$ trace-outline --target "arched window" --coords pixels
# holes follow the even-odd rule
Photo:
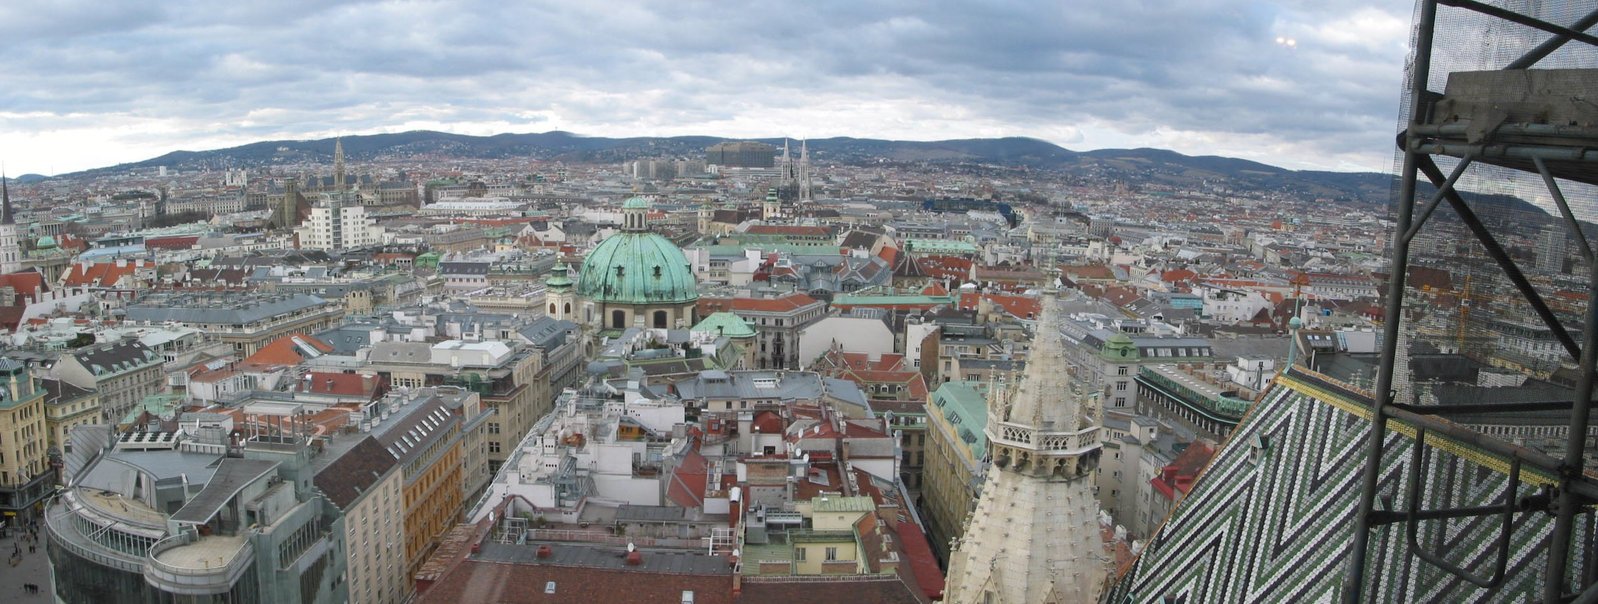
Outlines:
[[[568,302],[563,305],[563,310],[564,314],[569,316],[572,313],[571,304]]]
[[[555,303],[550,303],[548,311],[548,314],[556,314],[557,307]]]
[[[656,328],[666,328],[668,325],[668,313],[663,310],[656,310],[653,315],[653,326]]]
[[[625,322],[625,312],[621,310],[614,310],[612,313],[612,327],[618,329],[623,329],[626,327]]]

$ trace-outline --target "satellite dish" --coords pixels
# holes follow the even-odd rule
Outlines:
[[[627,550],[629,554],[634,552],[636,548],[634,543],[630,542],[629,542],[627,546]]]

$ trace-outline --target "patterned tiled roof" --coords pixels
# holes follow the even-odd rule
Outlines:
[[[1106,602],[1144,602],[1179,593],[1188,602],[1294,602],[1335,600],[1345,578],[1344,567],[1352,542],[1371,406],[1369,394],[1296,367],[1282,375],[1255,406],[1132,565],[1121,572]],[[1553,517],[1543,514],[1520,515],[1511,534],[1510,564],[1501,587],[1487,592],[1413,556],[1403,526],[1373,532],[1362,601],[1395,602],[1537,601]],[[1428,433],[1425,462],[1420,475],[1428,486],[1422,504],[1427,510],[1499,504],[1508,485],[1508,460],[1469,444]],[[1501,524],[1496,516],[1421,522],[1417,540],[1448,560],[1482,574],[1490,574],[1491,547]],[[1407,492],[1416,434],[1414,427],[1394,419],[1386,438],[1380,482],[1401,501]],[[1546,474],[1522,468],[1519,497],[1529,496],[1551,481]],[[1577,541],[1591,538],[1591,525],[1577,522]],[[1585,559],[1571,562],[1580,569]]]

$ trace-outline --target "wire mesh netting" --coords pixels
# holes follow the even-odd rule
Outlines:
[[[1598,143],[1598,71],[1570,72],[1598,69],[1598,48],[1575,40],[1530,65],[1531,70],[1507,70],[1553,36],[1548,32],[1473,10],[1438,6],[1430,61],[1418,66],[1412,49],[1406,83],[1418,68],[1430,70],[1418,120],[1427,158],[1435,163],[1434,177],[1451,175],[1467,160],[1454,187],[1524,278],[1524,284],[1541,298],[1551,320],[1547,321],[1506,270],[1446,199],[1439,202],[1411,242],[1401,358],[1395,367],[1394,384],[1398,402],[1435,404],[1567,399],[1576,376],[1576,363],[1559,331],[1579,343],[1588,291],[1588,263],[1581,245],[1598,237],[1598,190],[1578,162],[1564,159]],[[1571,25],[1595,9],[1592,3],[1497,0],[1489,5],[1553,24]],[[1426,216],[1437,189],[1422,170],[1412,215],[1417,222]],[[1531,157],[1542,157],[1580,229],[1563,219],[1554,195]],[[1557,430],[1526,430],[1527,444],[1555,452],[1565,444]],[[1406,88],[1402,95],[1399,134],[1408,128],[1415,95]],[[1396,221],[1400,191],[1396,181],[1388,216]],[[1395,149],[1395,171],[1402,176],[1403,149]],[[1548,425],[1563,424],[1564,413],[1549,413]]]

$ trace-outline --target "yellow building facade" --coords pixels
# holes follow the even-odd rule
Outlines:
[[[0,519],[11,525],[35,518],[41,501],[52,489],[54,472],[48,456],[48,436],[45,408],[45,391],[34,378],[28,367],[12,359],[0,359]]]

